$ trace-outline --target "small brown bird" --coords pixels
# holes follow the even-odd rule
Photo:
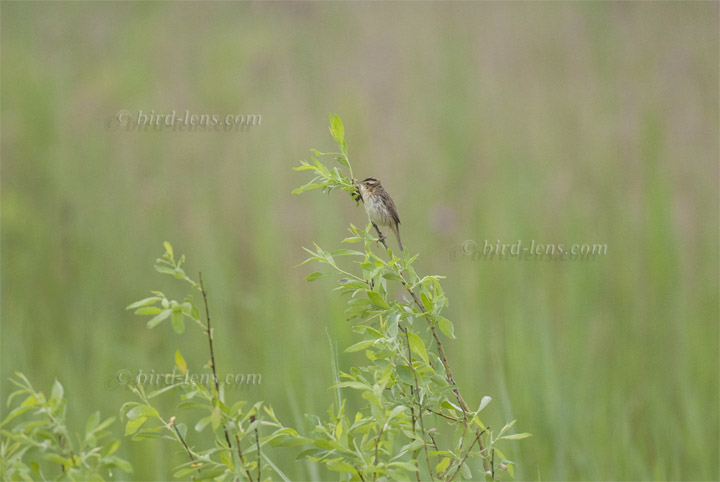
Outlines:
[[[384,241],[385,237],[377,226],[389,226],[395,235],[397,239],[400,250],[404,251],[399,232],[399,227],[400,221],[396,206],[391,198],[378,179],[370,177],[358,183],[358,192],[370,221],[373,225],[380,235],[380,241]]]

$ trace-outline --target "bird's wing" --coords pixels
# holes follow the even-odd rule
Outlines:
[[[388,196],[387,198],[388,202],[388,206],[391,216],[395,222],[395,223],[400,224],[400,221],[397,209],[395,205],[393,199]]]

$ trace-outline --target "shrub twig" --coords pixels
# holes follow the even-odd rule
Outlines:
[[[210,355],[210,362],[216,394],[219,399],[219,387],[214,354],[212,329],[211,326],[211,319],[209,311],[209,305],[207,299],[207,292],[204,286],[202,275],[202,272],[199,272],[199,277],[200,287],[204,302],[207,324],[207,331]],[[226,428],[223,426],[226,441],[229,448],[232,448],[229,436]]]
[[[405,335],[408,353],[408,362],[413,374],[415,385],[415,392],[413,395],[417,398],[417,402],[419,409],[419,420],[423,441],[423,445],[425,457],[428,468],[428,472],[432,481],[434,478],[432,468],[429,458],[427,447],[426,434],[423,418],[423,409],[420,397],[420,392],[416,369],[413,365],[412,356],[407,328],[403,327],[399,327]],[[411,386],[411,394],[413,390]]]

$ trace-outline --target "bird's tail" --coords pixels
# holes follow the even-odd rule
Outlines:
[[[391,225],[392,230],[394,233],[397,239],[400,250],[402,253],[404,250],[403,245],[401,240],[399,231],[399,227],[397,223]]]

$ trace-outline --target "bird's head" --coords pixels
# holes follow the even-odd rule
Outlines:
[[[374,191],[377,188],[381,186],[381,184],[379,180],[375,178],[371,177],[369,177],[360,182],[360,185],[361,189],[364,189],[370,192]]]

